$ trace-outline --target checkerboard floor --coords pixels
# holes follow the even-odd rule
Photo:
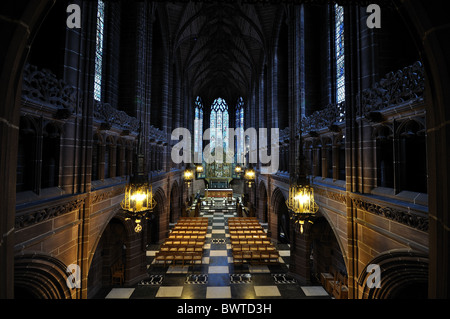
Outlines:
[[[153,262],[155,254],[159,249],[159,245],[148,246],[147,257],[149,277],[132,287],[112,287],[98,298],[160,299],[165,298],[198,299],[225,299],[229,298],[236,299],[288,299],[331,298],[321,286],[300,286],[295,279],[288,275],[288,267],[290,256],[289,245],[282,244],[275,245],[280,254],[280,259],[278,264],[265,265],[233,264],[231,247],[227,224],[227,218],[236,216],[234,205],[229,207],[225,205],[220,208],[210,209],[204,206],[200,215],[209,218],[208,232],[204,248],[202,264],[181,266],[181,265],[158,265]],[[267,230],[267,225],[262,224],[263,228]]]

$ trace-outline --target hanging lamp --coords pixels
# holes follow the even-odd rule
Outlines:
[[[305,166],[305,158],[303,154],[302,137],[302,131],[300,127],[300,136],[298,156],[298,160],[295,166],[295,172],[294,176],[290,178],[289,195],[288,199],[286,203],[291,215],[291,218],[295,225],[299,227],[300,233],[303,233],[303,227],[306,221],[312,223],[312,218],[317,212],[319,208],[314,199],[314,189],[309,183],[306,177]]]
[[[133,163],[133,170],[125,189],[125,196],[121,203],[121,207],[126,216],[126,220],[132,220],[136,223],[135,232],[139,233],[142,229],[141,223],[143,219],[148,219],[147,214],[153,210],[157,204],[153,197],[152,190],[152,186],[149,181],[148,174],[145,173],[144,166],[144,155],[142,154],[141,129],[141,123],[139,127],[138,141],[135,154],[135,160]]]

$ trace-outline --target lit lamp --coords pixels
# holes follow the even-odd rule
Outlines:
[[[199,179],[203,177],[204,168],[202,164],[196,164],[195,168],[196,178]]]
[[[296,165],[296,169],[295,176],[290,180],[289,195],[286,204],[291,213],[291,219],[294,220],[294,224],[299,226],[300,232],[303,233],[303,226],[306,221],[312,223],[311,217],[312,217],[316,214],[319,208],[314,199],[314,189],[309,184],[306,178],[304,167],[304,163],[305,159],[303,155],[302,144],[301,131],[300,129],[299,155],[300,169],[298,169],[298,165]]]
[[[249,188],[251,188],[251,186],[255,179],[255,171],[250,163],[249,166],[245,171],[244,176],[244,178],[247,183]]]
[[[196,166],[196,172],[200,174],[203,173],[204,170],[203,165],[199,164]]]
[[[188,187],[189,188],[191,183],[194,178],[194,173],[193,169],[189,166],[189,167],[185,169],[184,174],[184,180]]]
[[[121,207],[126,215],[126,220],[133,219],[136,224],[135,232],[139,233],[142,229],[141,220],[147,217],[147,213],[152,211],[156,205],[156,202],[153,197],[152,191],[152,187],[149,182],[148,175],[144,173],[144,155],[140,152],[141,148],[141,128],[139,128],[138,144],[137,148],[138,148],[137,154],[135,154],[135,159],[132,172],[129,183],[126,185],[124,198],[121,203]]]
[[[242,172],[242,167],[240,165],[236,165],[235,168],[235,172],[239,177]]]
[[[295,224],[299,224],[300,232],[303,233],[303,226],[306,221],[313,223],[310,219],[318,210],[318,206],[314,200],[314,191],[312,187],[306,184],[295,182],[290,184],[289,191],[289,196],[286,202],[288,208],[291,212],[291,219],[293,219]]]

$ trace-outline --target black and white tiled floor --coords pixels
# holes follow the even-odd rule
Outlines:
[[[288,267],[290,256],[289,245],[275,245],[280,254],[280,263],[275,265],[233,265],[232,254],[227,224],[227,218],[235,217],[234,206],[217,208],[209,211],[206,205],[200,215],[209,218],[208,232],[205,243],[202,264],[181,266],[182,265],[157,265],[152,261],[159,247],[156,245],[147,251],[149,277],[133,287],[114,287],[106,294],[105,298],[154,299],[240,299],[283,299],[330,298],[327,292],[320,286],[300,286],[295,279],[288,275]],[[262,224],[263,228],[267,228],[267,225]]]

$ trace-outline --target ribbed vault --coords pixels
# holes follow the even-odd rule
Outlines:
[[[277,15],[283,6],[246,5],[239,3],[228,4],[223,2],[211,3],[200,3],[190,2],[185,4],[181,3],[168,3],[163,5],[169,20],[168,28],[171,34],[173,54],[184,83],[191,89],[192,96],[200,95],[205,105],[211,104],[216,97],[222,97],[227,101],[236,101],[241,95],[245,99],[251,90],[252,84],[259,75],[265,62],[266,56],[271,39]]]

